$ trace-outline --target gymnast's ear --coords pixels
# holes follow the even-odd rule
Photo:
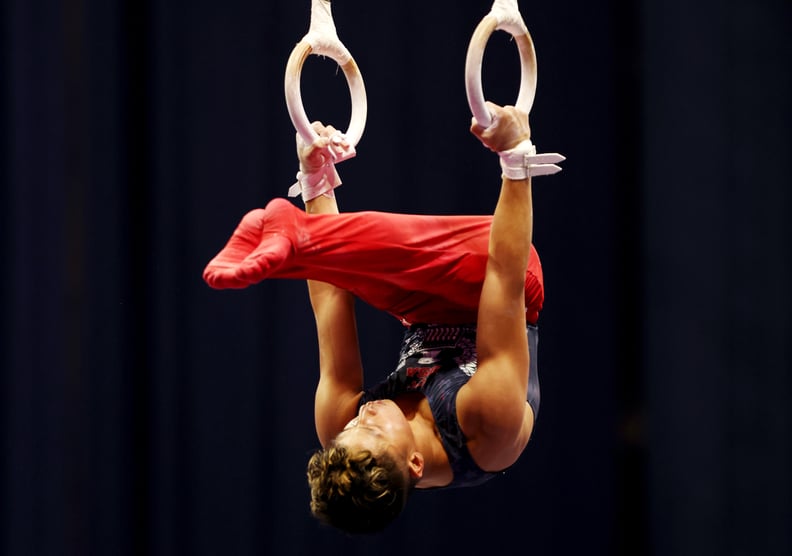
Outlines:
[[[408,462],[408,468],[410,476],[412,482],[416,482],[422,478],[424,470],[424,458],[422,454],[418,452],[412,452],[411,456]]]

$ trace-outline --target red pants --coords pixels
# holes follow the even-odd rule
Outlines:
[[[365,302],[407,323],[475,323],[487,259],[491,216],[431,216],[368,212],[308,215],[284,199],[274,199],[263,209],[253,210],[245,216],[225,247],[206,267],[203,278],[212,288],[243,288],[266,279],[307,279],[327,282],[351,292]],[[532,246],[526,277],[526,321],[535,324],[543,302],[543,277],[538,255]]]

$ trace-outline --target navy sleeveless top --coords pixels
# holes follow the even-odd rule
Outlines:
[[[408,392],[420,392],[427,400],[453,473],[453,480],[446,488],[453,487],[476,486],[499,474],[482,470],[474,461],[467,447],[467,440],[458,422],[456,408],[456,400],[459,389],[477,372],[476,325],[451,326],[441,325],[413,325],[405,332],[397,368],[380,383],[364,391],[360,404],[377,399],[393,399]],[[530,367],[528,401],[537,418],[540,398],[536,359],[538,343],[538,328],[528,325],[528,334],[530,357]]]

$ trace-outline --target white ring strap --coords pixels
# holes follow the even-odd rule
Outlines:
[[[519,11],[517,0],[495,0],[490,12],[482,20],[476,28],[469,44],[466,61],[465,76],[468,102],[474,117],[480,125],[486,128],[492,123],[492,117],[486,106],[481,77],[484,51],[491,34],[496,30],[502,30],[512,35],[518,46],[521,63],[521,82],[518,98],[515,106],[526,113],[530,113],[535,96],[537,77],[537,65],[533,42]]]
[[[352,107],[350,121],[345,135],[352,146],[356,146],[363,134],[367,115],[367,101],[364,83],[358,67],[348,50],[338,38],[331,10],[330,0],[312,0],[310,30],[294,48],[287,63],[284,85],[288,111],[293,124],[305,143],[310,145],[319,137],[312,127],[304,108],[300,88],[300,80],[303,64],[310,54],[330,57],[339,64],[345,74],[351,95]]]

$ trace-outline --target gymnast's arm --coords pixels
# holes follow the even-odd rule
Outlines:
[[[468,446],[475,460],[486,471],[499,471],[513,464],[525,448],[533,427],[533,413],[526,401],[530,357],[526,332],[524,286],[532,236],[532,219],[531,179],[511,180],[504,177],[490,232],[489,254],[479,307],[477,334],[478,368],[476,373],[459,393],[457,406],[460,423],[469,440]],[[489,105],[498,123],[484,130],[474,124],[472,131],[487,146],[497,153],[512,148],[522,140],[530,138],[528,116],[511,107],[503,108]]]
[[[320,376],[315,395],[315,427],[322,447],[327,445],[357,413],[358,402],[362,394],[363,374],[355,317],[354,297],[347,291],[327,283],[309,280],[308,289],[316,323],[319,352]],[[321,196],[306,202],[306,211],[310,214],[335,214],[339,212],[334,196]],[[303,165],[311,163],[316,150],[314,145],[297,151]],[[320,133],[320,143],[335,130],[314,124],[315,129]]]

